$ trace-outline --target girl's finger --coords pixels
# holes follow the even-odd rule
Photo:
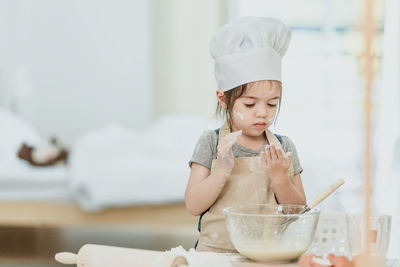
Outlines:
[[[236,131],[229,134],[239,136],[242,134],[242,130],[240,130]]]
[[[223,147],[221,150],[221,154],[226,155],[231,153],[232,152],[232,148],[233,142],[232,145],[228,145]]]
[[[228,142],[224,144],[224,147],[227,149],[231,149],[234,144],[235,144],[237,140],[235,139],[233,139]]]
[[[271,153],[270,151],[270,147],[268,144],[265,149],[265,156],[267,160],[268,163],[271,163],[272,161]]]
[[[228,150],[230,151],[227,153],[229,159],[234,159],[233,151],[232,150]]]
[[[235,142],[236,144],[237,139],[233,137],[233,138],[224,139],[222,143],[221,141],[221,148],[228,148],[232,147]]]
[[[233,143],[237,142],[237,141],[241,134],[241,131],[237,131],[239,132],[234,132],[227,135],[225,137],[222,141],[221,143],[224,145],[226,144],[230,144],[232,141]]]
[[[265,161],[265,155],[263,151],[261,151],[259,155],[260,158],[262,162]]]
[[[272,144],[268,147],[270,147],[270,151],[272,160],[275,161],[278,159],[278,155],[274,144]]]
[[[261,160],[265,165],[267,168],[270,168],[270,162],[268,160],[264,151],[262,151],[261,153],[260,151],[260,156]]]
[[[287,158],[285,156],[285,154],[282,148],[280,147],[278,147],[276,148],[278,159],[283,159]]]
[[[239,138],[242,133],[242,130],[238,130],[240,131],[237,131],[230,133],[225,136],[227,138],[235,138],[235,139]]]
[[[265,153],[266,152],[262,151],[261,150],[260,155],[261,160],[265,162],[266,163],[267,163],[267,159],[266,158]]]
[[[229,154],[232,154],[232,158],[233,156],[233,152],[232,150],[233,144],[237,141],[234,139],[224,144],[221,144],[217,150],[219,151],[219,155],[223,157],[225,157]]]
[[[223,141],[223,143],[228,143],[234,140],[237,140],[238,137],[234,135],[230,135],[232,136],[226,136]]]

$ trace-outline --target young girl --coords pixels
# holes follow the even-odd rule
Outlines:
[[[215,61],[215,74],[219,88],[216,92],[218,103],[217,111],[223,112],[227,121],[220,129],[205,131],[198,142],[190,162],[191,172],[185,195],[186,207],[192,215],[200,215],[199,224],[200,237],[195,246],[198,251],[236,252],[230,240],[226,227],[222,209],[229,206],[273,203],[306,205],[305,196],[300,175],[302,171],[295,147],[288,137],[275,135],[267,129],[274,122],[280,103],[282,91],[281,75],[281,58],[287,50],[291,34],[289,28],[280,21],[272,18],[242,17],[222,27],[210,42],[210,52]]]

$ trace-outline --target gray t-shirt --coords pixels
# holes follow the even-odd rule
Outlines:
[[[207,130],[203,132],[196,146],[192,157],[189,163],[189,167],[194,162],[203,166],[211,170],[211,164],[213,159],[216,159],[217,155],[217,145],[218,137],[217,133],[213,130]],[[297,152],[295,147],[292,141],[286,136],[282,136],[282,147],[285,152],[292,152],[292,159],[294,171],[295,175],[302,172],[303,170],[300,164]],[[265,145],[261,148],[259,150],[255,150],[244,147],[236,143],[233,145],[232,149],[234,157],[255,157],[259,156],[260,152],[263,151],[268,143],[268,140]]]

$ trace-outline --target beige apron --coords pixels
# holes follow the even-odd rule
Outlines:
[[[230,240],[228,231],[225,224],[225,220],[223,212],[223,208],[231,206],[235,206],[251,204],[259,204],[276,203],[274,192],[271,182],[268,176],[264,171],[259,157],[239,157],[234,159],[234,167],[228,180],[224,188],[217,199],[207,212],[202,216],[200,236],[196,250],[201,251],[226,252],[237,252]],[[265,133],[270,144],[274,144],[278,147],[282,146],[274,134],[272,134],[268,129]],[[219,138],[219,142],[225,135],[230,133],[229,127],[226,123],[220,128]],[[294,173],[292,164],[291,162],[288,172],[289,177],[293,177]],[[216,160],[212,160],[211,173],[214,171],[218,163]]]

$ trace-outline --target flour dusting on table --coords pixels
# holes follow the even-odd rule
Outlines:
[[[188,251],[181,246],[179,246],[163,253],[168,254],[177,255],[185,257],[188,262],[190,267],[202,267],[207,266],[214,267],[233,267],[232,262],[239,261],[243,258],[239,254],[231,253],[226,253],[204,252],[198,252],[192,248]],[[152,265],[155,267],[158,266],[156,262]]]

